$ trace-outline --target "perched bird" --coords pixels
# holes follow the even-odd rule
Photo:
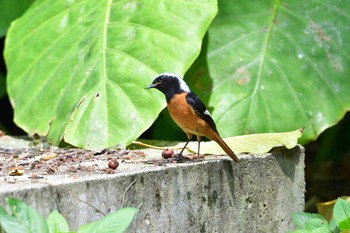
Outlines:
[[[192,138],[193,134],[197,136],[198,144],[198,157],[200,152],[200,147],[201,137],[204,136],[218,143],[225,153],[231,157],[237,164],[239,160],[235,154],[224,141],[223,141],[218,132],[215,124],[209,112],[204,104],[190,89],[183,79],[181,79],[178,75],[171,73],[163,73],[154,79],[151,85],[150,85],[145,88],[155,88],[165,94],[168,109],[172,118],[183,131],[187,134],[188,140],[178,155],[179,157],[184,158],[182,154],[187,145]]]

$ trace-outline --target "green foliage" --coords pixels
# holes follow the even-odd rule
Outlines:
[[[192,88],[207,104],[222,136],[226,137],[245,134],[268,132],[280,132],[287,131],[306,126],[301,142],[305,143],[315,138],[326,128],[338,122],[350,107],[350,97],[347,90],[350,88],[349,67],[350,58],[347,54],[350,45],[344,42],[350,39],[350,35],[347,31],[350,21],[349,12],[349,3],[345,6],[342,1],[309,1],[305,2],[289,1],[239,1],[221,0],[219,4],[219,12],[209,28],[206,42],[203,43],[202,52],[188,72],[185,78]],[[156,138],[165,138],[160,133],[152,135]],[[165,120],[160,118],[159,125],[166,125]],[[176,132],[167,132],[168,135],[176,135]]]
[[[217,4],[215,0],[187,1],[173,0],[159,1],[155,0],[129,1],[104,0],[98,1],[81,0],[65,1],[37,0],[22,17],[13,23],[7,34],[5,49],[5,55],[8,71],[8,93],[15,112],[15,123],[31,134],[48,135],[48,139],[56,144],[62,139],[76,146],[88,148],[102,148],[120,144],[128,144],[151,125],[165,104],[160,93],[148,91],[144,89],[159,72],[171,71],[182,74],[188,69],[200,52],[202,38],[217,11]]]
[[[296,226],[301,230],[300,232],[329,232],[330,228],[328,223],[322,216],[318,214],[300,213],[295,213],[291,216]],[[300,231],[293,231],[295,232],[299,232]]]
[[[49,228],[49,232],[52,233],[65,232],[69,232],[69,228],[68,224],[66,220],[57,210],[53,210],[48,217],[47,222]]]
[[[333,219],[329,225],[324,217],[318,214],[302,213],[296,213],[292,214],[292,218],[294,222],[298,229],[290,233],[315,233],[319,232],[322,233],[331,232],[336,233],[347,230],[350,230],[350,203],[340,198],[338,198],[334,207],[333,212]]]
[[[7,213],[5,209],[0,206],[0,229],[2,229],[9,233],[21,233],[25,232],[46,233],[60,233],[69,232],[69,228],[67,222],[63,216],[56,210],[52,211],[47,220],[47,221],[32,208],[28,206],[22,201],[12,198],[7,198],[6,200],[11,210],[11,214]],[[98,221],[81,226],[77,232],[82,233],[94,233],[92,232],[106,233],[110,232],[119,233],[125,232],[133,219],[137,211],[135,208],[123,208],[106,216]]]
[[[205,48],[206,52],[202,53],[186,75],[186,79],[197,94],[204,97],[209,106],[213,108],[212,115],[222,136],[226,137],[236,135],[264,132],[279,132],[288,131],[301,127],[306,127],[301,141],[303,143],[316,138],[323,130],[339,121],[350,107],[350,96],[347,92],[350,88],[350,70],[348,65],[350,61],[348,54],[350,50],[348,27],[350,23],[350,5],[340,0],[334,1],[318,0],[300,1],[236,1],[224,0],[219,2],[219,12],[210,27],[208,33],[208,42]]]
[[[135,139],[152,124],[165,104],[164,98],[161,93],[144,90],[157,74],[170,71],[182,75],[187,71],[185,78],[192,88],[207,104],[222,136],[227,137],[246,134],[272,132],[285,132],[306,126],[301,143],[305,143],[316,138],[321,132],[338,121],[350,107],[349,54],[350,48],[348,31],[350,6],[342,1],[311,0],[302,2],[286,0],[248,1],[220,0],[218,15],[208,27],[217,12],[216,0],[186,1],[129,1],[103,0],[96,2],[85,0],[63,1],[37,0],[22,17],[13,23],[6,38],[5,56],[8,70],[7,82],[10,99],[15,111],[15,123],[31,134],[48,135],[49,140],[57,144],[62,139],[76,146],[88,148],[108,147],[117,144],[128,144]],[[163,114],[154,137],[165,139],[163,135],[178,135],[179,128],[174,126],[167,114]]]
[[[97,232],[95,233],[104,232],[116,232],[115,229],[118,229],[118,232],[123,232],[127,229],[131,222],[136,212],[136,209],[132,208],[124,208],[116,212],[110,214],[104,218],[98,221],[84,225],[83,226],[79,228],[78,233],[86,233]]]
[[[339,227],[340,230],[350,230],[350,203],[340,198],[339,198],[336,203],[334,207],[334,218],[335,222]]]
[[[34,0],[0,0],[1,17],[0,18],[0,37],[3,37],[6,33],[6,32],[12,21],[23,14],[30,5],[31,5]]]
[[[1,225],[6,232],[10,233],[37,232],[49,232],[49,228],[44,218],[37,213],[33,208],[29,207],[23,202],[20,201],[13,198],[7,198],[6,201],[10,208],[13,214],[8,214],[3,208],[0,214],[0,221]]]

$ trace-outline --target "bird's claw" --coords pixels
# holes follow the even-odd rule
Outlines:
[[[191,161],[191,159],[180,154],[177,155],[172,157],[172,161],[177,163],[181,163],[189,161]]]

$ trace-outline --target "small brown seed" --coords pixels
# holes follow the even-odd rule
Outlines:
[[[173,150],[171,149],[166,149],[162,151],[162,157],[166,159],[171,158],[174,154]]]
[[[108,166],[109,168],[114,170],[117,169],[118,165],[119,167],[119,163],[114,159],[113,159],[108,162]]]

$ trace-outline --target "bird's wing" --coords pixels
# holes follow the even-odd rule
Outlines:
[[[187,102],[198,116],[206,122],[207,122],[209,126],[217,132],[216,126],[215,123],[206,107],[199,97],[194,94],[193,92],[189,92],[186,96],[186,100]]]

